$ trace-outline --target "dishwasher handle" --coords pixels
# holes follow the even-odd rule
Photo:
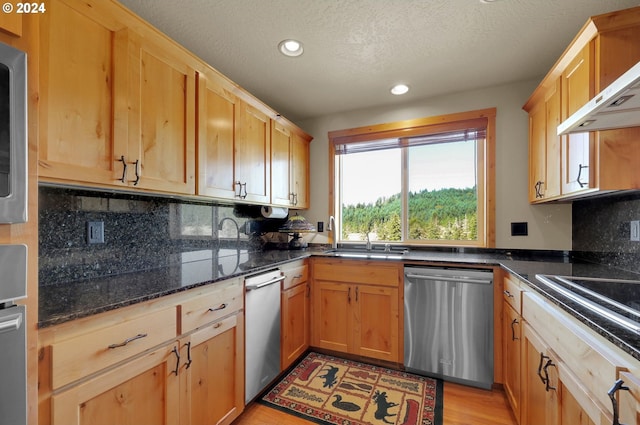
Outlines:
[[[404,275],[407,278],[412,278],[424,280],[433,280],[451,282],[464,283],[485,284],[489,285],[492,284],[492,280],[478,279],[473,279],[461,277],[449,277],[436,275],[410,274],[408,273]]]
[[[279,276],[267,281],[258,283],[256,284],[248,285],[247,284],[246,289],[247,293],[249,291],[258,289],[267,286],[283,281],[285,278],[285,276]]]

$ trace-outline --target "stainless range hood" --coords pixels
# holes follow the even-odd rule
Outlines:
[[[631,68],[557,127],[557,134],[560,135],[590,131],[604,130],[640,126],[640,61]]]

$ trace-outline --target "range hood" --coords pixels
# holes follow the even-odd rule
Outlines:
[[[640,126],[640,61],[631,68],[557,127],[557,134],[560,135],[590,131],[604,130]]]

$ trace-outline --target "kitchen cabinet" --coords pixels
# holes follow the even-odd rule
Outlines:
[[[568,200],[609,191],[636,189],[640,188],[640,170],[631,158],[636,158],[640,153],[640,145],[636,142],[640,136],[640,128],[636,127],[624,129],[578,133],[557,137],[557,107],[559,99],[561,121],[568,117],[640,60],[640,45],[636,42],[640,37],[640,7],[594,16],[589,19],[523,107],[529,113],[530,129],[530,201],[534,203],[556,200]],[[546,187],[541,196],[536,189],[540,187]],[[559,173],[559,180],[555,179],[555,173]],[[559,149],[555,146],[559,139]],[[547,152],[542,152],[546,144]],[[558,193],[557,181],[560,185]]]
[[[524,321],[522,349],[521,418],[521,425],[546,424],[611,424],[613,417],[612,406],[607,393],[622,371],[635,368],[635,361],[571,316],[546,301],[531,288],[525,288],[522,297],[522,317]]]
[[[244,333],[242,280],[236,278],[196,289],[43,329],[39,333],[39,418],[41,424],[132,424],[145,423],[230,424],[244,409]]]
[[[529,199],[532,203],[559,196],[561,192],[560,175],[560,138],[554,130],[560,122],[560,79],[549,88],[542,101],[529,111],[529,148],[530,156]]]
[[[308,279],[308,265],[304,262],[296,262],[280,267],[285,278],[282,283],[281,302],[281,319],[282,323],[281,334],[281,370],[285,370],[297,359],[306,352],[310,345],[310,297],[311,289]]]
[[[176,341],[106,372],[53,395],[51,399],[52,410],[51,425],[107,425],[111,424],[134,425],[143,423],[156,424],[180,424],[180,413],[179,342]],[[41,423],[47,423],[46,418],[41,418]]]
[[[0,30],[9,34],[17,37],[21,37],[23,32],[23,21],[22,23],[23,16],[22,14],[14,13],[0,13]]]
[[[265,112],[241,100],[238,105],[238,115],[236,123],[236,138],[234,148],[234,182],[239,197],[242,201],[265,204],[270,204],[270,194],[271,183],[270,166],[271,160],[270,156],[271,142],[271,120]]]
[[[521,359],[523,334],[522,330],[523,322],[521,315],[521,301],[522,291],[517,280],[510,277],[504,277],[503,308],[503,326],[502,330],[503,336],[503,352],[504,390],[515,417],[520,421],[521,405]]]
[[[131,16],[117,4],[106,2],[83,2],[72,0],[59,0],[48,3],[47,13],[42,16],[41,37],[41,99],[39,159],[39,175],[43,180],[74,184],[84,184],[185,194],[195,194],[195,73],[188,55],[167,39],[140,34],[128,26]]]
[[[399,313],[400,309],[399,292],[402,273],[401,265],[374,261],[356,261],[322,258],[315,258],[312,263],[312,346],[352,354],[401,363],[400,340],[401,331]]]
[[[310,137],[295,128],[274,120],[272,124],[272,139],[271,178],[272,185],[271,204],[298,209],[305,209],[309,207],[309,147]]]

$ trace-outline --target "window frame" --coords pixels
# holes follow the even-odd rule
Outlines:
[[[408,246],[454,246],[495,247],[495,131],[496,107],[478,110],[422,118],[341,130],[332,131],[328,132],[329,146],[329,214],[335,217],[337,242],[344,243],[341,239],[341,223],[338,193],[338,186],[340,179],[336,178],[338,170],[338,157],[335,146],[391,138],[406,137],[449,132],[469,128],[476,128],[483,125],[486,129],[486,137],[483,150],[479,156],[478,162],[482,161],[483,171],[478,177],[479,206],[478,210],[478,239],[474,241],[432,241],[406,240],[399,243]],[[404,204],[402,223],[403,227],[408,225],[406,218],[408,212]],[[403,172],[403,191],[406,186],[407,173]],[[480,203],[480,190],[485,201]],[[484,230],[481,234],[480,228],[481,224]]]

